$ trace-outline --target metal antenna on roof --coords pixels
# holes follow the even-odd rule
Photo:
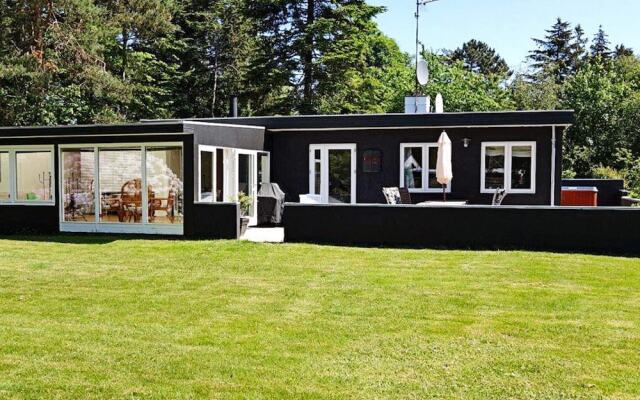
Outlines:
[[[420,62],[419,47],[419,35],[420,13],[420,7],[425,6],[439,0],[416,0],[416,11],[415,15],[416,21],[416,35],[415,40],[416,47],[415,70],[416,68],[415,91],[415,96],[419,96],[419,88],[423,81],[424,74],[423,69],[428,71],[426,67],[426,62]]]

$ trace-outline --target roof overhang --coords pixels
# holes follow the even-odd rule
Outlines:
[[[150,135],[158,136],[167,135],[180,135],[189,133],[184,131],[184,123],[177,121],[162,121],[164,122],[125,124],[106,124],[84,125],[49,126],[27,127],[0,127],[0,139],[51,138],[80,137],[120,137]]]
[[[517,111],[495,112],[477,112],[414,114],[368,114],[346,115],[291,116],[227,118],[194,119],[193,121],[205,123],[217,123],[261,126],[272,132],[303,131],[333,131],[364,130],[441,128],[484,128],[507,127],[533,127],[570,126],[574,121],[574,112],[570,110],[561,111]]]

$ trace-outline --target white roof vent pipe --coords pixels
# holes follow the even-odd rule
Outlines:
[[[441,94],[439,92],[436,97],[435,104],[435,113],[444,113],[444,107],[443,98]]]

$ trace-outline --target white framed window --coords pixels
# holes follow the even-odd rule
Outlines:
[[[54,162],[54,146],[2,146],[0,150],[0,204],[33,205],[55,205]]]
[[[497,189],[501,188],[512,194],[535,194],[536,182],[536,142],[524,141],[522,142],[483,142],[481,146],[481,193],[494,193]]]
[[[402,143],[400,146],[400,187],[405,188],[414,193],[442,193],[442,185],[437,182],[436,173],[437,157],[438,147],[437,143]],[[451,193],[451,183],[446,188],[447,193]]]
[[[313,144],[309,146],[309,194],[319,196],[321,203],[335,203],[356,204],[356,171],[357,167],[356,148],[356,144],[347,143],[345,144]]]

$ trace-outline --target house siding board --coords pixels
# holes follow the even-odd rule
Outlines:
[[[188,131],[193,132],[195,144],[206,145],[219,147],[236,148],[248,150],[264,150],[265,134],[265,130],[253,127],[249,128],[240,126],[227,126],[196,124],[192,125],[187,123],[184,128]]]
[[[51,234],[59,232],[59,214],[56,202],[56,206],[10,205],[0,205],[0,235],[15,234]]]
[[[269,132],[267,142],[271,154],[272,172],[272,181],[279,183],[287,195],[287,201],[296,202],[300,194],[308,193],[309,178],[308,173],[309,144],[336,143],[355,143],[357,147],[357,184],[356,195],[358,203],[385,203],[381,190],[382,187],[400,186],[400,143],[436,143],[443,129],[413,129],[393,130],[393,132],[386,130],[313,132],[305,131],[283,132]],[[507,128],[445,128],[453,144],[452,158],[454,178],[449,199],[463,199],[475,204],[491,204],[492,194],[480,194],[481,143],[491,141],[536,141],[536,194],[511,194],[506,197],[504,205],[550,205],[551,177],[551,127]],[[368,149],[378,149],[382,151],[382,170],[378,173],[364,173],[362,167],[363,152]],[[560,191],[562,129],[557,129],[556,176],[556,200],[559,205]],[[430,194],[412,193],[412,201],[417,202],[443,198],[440,193]],[[469,148],[464,148],[463,138],[471,138]]]
[[[237,239],[239,235],[239,208],[237,204],[233,203],[192,203],[190,207],[190,221],[188,228],[185,224],[185,236],[192,238],[221,239]]]

